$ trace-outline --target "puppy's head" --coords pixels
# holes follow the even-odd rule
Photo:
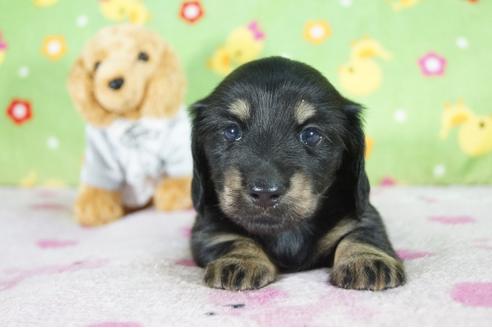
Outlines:
[[[286,59],[274,57],[245,64],[232,73],[206,98],[194,105],[193,148],[194,164],[193,197],[195,207],[200,213],[217,205],[231,220],[251,233],[273,233],[293,227],[312,217],[322,205],[330,201],[328,195],[333,187],[348,195],[345,202],[351,202],[355,211],[363,209],[367,202],[368,184],[364,169],[364,140],[359,121],[359,106],[343,98],[319,72],[304,64]],[[339,206],[334,203],[327,206]]]
[[[69,90],[78,108],[88,121],[96,125],[102,125],[100,121],[109,116],[120,116],[137,118],[143,116],[161,116],[172,115],[179,107],[184,91],[184,78],[176,57],[168,45],[156,34],[141,26],[126,24],[103,28],[87,44],[72,68],[69,80]]]

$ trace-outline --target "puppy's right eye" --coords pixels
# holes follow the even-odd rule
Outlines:
[[[101,63],[102,62],[98,61],[94,64],[94,71],[96,71],[100,65]]]
[[[323,138],[320,132],[317,128],[311,127],[307,127],[309,128],[306,128],[302,131],[301,132],[299,136],[301,142],[306,145],[311,146],[315,146],[319,144]]]
[[[231,124],[226,128],[224,129],[223,134],[225,139],[230,142],[239,140],[242,136],[241,130],[237,124]]]

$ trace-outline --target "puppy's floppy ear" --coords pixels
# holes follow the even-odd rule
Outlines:
[[[88,122],[96,126],[103,126],[108,124],[114,119],[114,115],[104,110],[96,100],[94,95],[92,75],[85,66],[82,57],[79,57],[72,66],[69,76],[67,86],[71,97],[77,109]]]
[[[156,59],[157,63],[157,68],[148,82],[147,89],[141,109],[142,116],[153,117],[173,117],[178,111],[182,104],[186,83],[179,61],[172,49],[155,35],[151,34],[151,38],[152,42],[161,48],[161,54],[159,58],[150,58],[151,61]]]
[[[370,187],[368,178],[365,169],[365,161],[364,157],[365,151],[365,142],[364,133],[362,127],[361,117],[362,107],[358,104],[350,102],[343,107],[348,119],[346,129],[347,135],[345,143],[346,147],[342,168],[343,184],[345,185],[344,189],[348,189],[353,196],[356,214],[361,216],[368,206]]]
[[[193,167],[192,190],[192,200],[194,208],[199,214],[203,213],[206,194],[208,181],[208,165],[206,160],[202,141],[203,137],[200,133],[200,128],[199,130],[201,116],[200,112],[204,110],[207,106],[206,102],[203,100],[192,105],[190,109],[190,113],[192,117],[193,124],[192,131],[192,147]]]

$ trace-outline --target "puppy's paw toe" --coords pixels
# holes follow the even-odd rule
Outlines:
[[[217,259],[207,265],[204,281],[209,287],[218,288],[235,291],[255,289],[261,288],[274,281],[276,277],[276,270],[274,266],[266,260],[260,259],[243,259],[231,256]]]
[[[347,289],[368,290],[377,291],[400,286],[404,284],[406,280],[403,266],[401,262],[388,256],[388,257],[371,256],[367,257],[363,255],[359,255],[350,258],[340,263],[334,267],[330,275],[330,283],[336,286]]]

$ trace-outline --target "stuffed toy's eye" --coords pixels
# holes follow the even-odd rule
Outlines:
[[[94,64],[94,71],[96,71],[100,65],[101,63],[102,62],[98,61]]]
[[[223,132],[224,138],[228,141],[236,141],[240,139],[241,139],[242,135],[241,131],[238,125],[234,124],[230,124]]]
[[[145,52],[140,52],[138,55],[138,60],[146,62],[149,60],[149,55]]]
[[[299,134],[300,141],[306,145],[311,146],[315,146],[319,144],[323,138],[319,130],[313,127],[308,127],[301,131],[300,136]]]

